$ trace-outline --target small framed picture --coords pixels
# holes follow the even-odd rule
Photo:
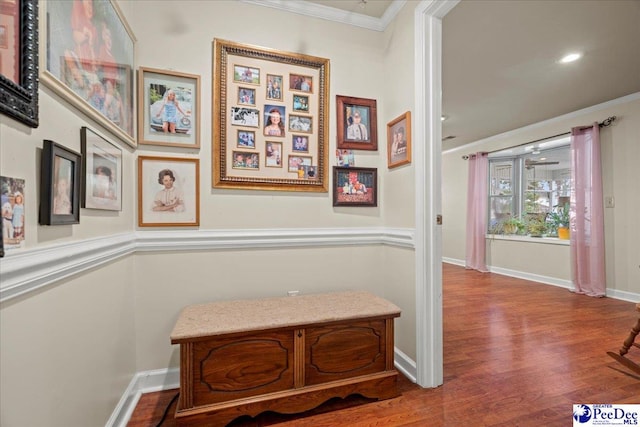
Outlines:
[[[238,130],[237,147],[242,148],[255,148],[255,131]]]
[[[275,75],[267,74],[267,78],[266,99],[282,101],[283,97],[282,88],[283,77],[280,75]]]
[[[140,67],[138,75],[138,144],[200,148],[200,76],[191,74]]]
[[[304,172],[304,174],[302,178],[307,179],[316,179],[317,177],[317,166],[313,165],[303,165],[302,168]]]
[[[240,169],[255,170],[260,168],[259,161],[259,154],[254,152],[233,151],[233,162],[232,167],[236,169]]]
[[[138,226],[143,227],[158,227],[199,226],[199,159],[143,156],[138,156]]]
[[[313,128],[312,117],[289,114],[289,130],[294,132],[313,133]]]
[[[402,165],[411,163],[411,113],[408,111],[387,124],[387,148],[388,168],[393,168]]]
[[[309,111],[309,97],[307,96],[295,94],[293,96],[293,111],[296,112],[308,113]]]
[[[273,167],[282,168],[282,142],[270,141],[266,141],[265,152],[265,167]]]
[[[231,114],[230,121],[232,125],[238,126],[259,127],[259,119],[260,111],[256,109],[251,108],[239,107],[231,107]]]
[[[0,178],[1,194],[1,203],[0,201],[2,228],[2,236],[0,239],[0,243],[6,249],[18,248],[22,247],[26,236],[25,221],[25,179],[1,176]]]
[[[333,206],[368,206],[373,207],[377,206],[377,168],[334,167],[333,192]]]
[[[66,148],[50,140],[45,140],[42,153],[39,225],[57,225],[76,224],[80,222],[81,175],[81,154]]]
[[[292,151],[297,152],[309,152],[309,140],[308,136],[304,135],[294,135],[296,134],[292,135]]]
[[[377,105],[376,100],[370,99],[356,98],[337,95],[337,148],[344,149],[350,149],[374,151],[378,150],[377,135]]]
[[[263,135],[270,137],[285,137],[285,107],[283,106],[266,104],[264,107],[264,121],[265,125],[263,131]]]
[[[255,94],[256,90],[252,88],[240,87],[238,89],[238,98],[237,103],[243,105],[250,105],[255,106]]]
[[[289,155],[288,160],[288,171],[292,173],[298,173],[300,178],[301,169],[303,171],[302,174],[304,173],[303,166],[312,166],[312,156],[307,156]]]
[[[246,83],[258,85],[260,84],[260,70],[259,68],[240,65],[234,65],[234,69],[233,80],[235,82]]]
[[[313,92],[313,80],[312,76],[296,74],[289,74],[289,89],[309,93]]]
[[[355,166],[355,158],[353,150],[340,149],[336,149],[336,161],[338,166],[349,167]]]
[[[81,127],[81,138],[83,161],[83,197],[82,208],[96,209],[118,211],[122,211],[122,150],[94,131],[86,127]]]

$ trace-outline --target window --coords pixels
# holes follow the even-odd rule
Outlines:
[[[538,146],[518,147],[489,154],[489,202],[488,229],[490,233],[506,233],[533,234],[533,224],[538,223],[543,230],[542,234],[555,234],[554,226],[549,223],[549,214],[564,209],[570,198],[571,182],[570,148],[567,144],[568,138],[564,138],[553,143],[549,142],[545,148]],[[505,225],[509,222],[519,224],[518,231],[505,231]]]

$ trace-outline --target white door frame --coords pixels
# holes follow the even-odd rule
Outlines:
[[[416,204],[415,223],[416,315],[416,383],[423,387],[436,387],[443,383],[442,270],[442,235],[441,226],[437,224],[437,218],[441,211],[441,148],[442,82],[441,77],[442,55],[442,18],[461,0],[451,0],[443,1],[430,0],[421,2],[416,8],[414,15],[415,101],[414,142],[415,182],[415,200]]]

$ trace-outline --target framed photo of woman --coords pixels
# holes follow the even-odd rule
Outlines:
[[[49,140],[45,140],[42,152],[40,207],[39,221],[40,225],[61,225],[76,224],[80,222],[81,176],[81,154]]]
[[[162,227],[199,226],[199,158],[182,158],[143,156],[138,156],[138,226],[143,227]]]

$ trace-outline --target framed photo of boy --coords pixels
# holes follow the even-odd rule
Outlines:
[[[179,72],[140,67],[138,73],[138,144],[200,148],[200,76]]]
[[[138,156],[138,226],[143,227],[166,227],[199,226],[199,159],[193,158],[182,158]]]
[[[360,150],[377,151],[378,147],[377,136],[377,101],[373,99],[358,98],[336,95],[337,107],[337,148],[342,149],[353,149]]]
[[[373,207],[377,206],[377,168],[343,167],[333,167],[334,174],[333,185],[333,206],[366,206]]]
[[[40,202],[39,225],[62,225],[79,223],[81,190],[81,154],[66,148],[50,140],[45,140],[42,152],[40,192]]]
[[[86,127],[81,127],[81,141],[83,160],[83,196],[82,208],[118,211],[122,211],[122,150],[94,131]]]
[[[398,166],[411,163],[411,112],[407,111],[387,124],[387,148],[388,168],[394,168]]]
[[[40,2],[41,12],[40,21],[45,29],[40,35],[40,80],[72,105],[131,146],[136,147],[136,134],[134,130],[134,70],[135,38],[129,26],[115,1],[109,0],[76,1],[54,1]]]

